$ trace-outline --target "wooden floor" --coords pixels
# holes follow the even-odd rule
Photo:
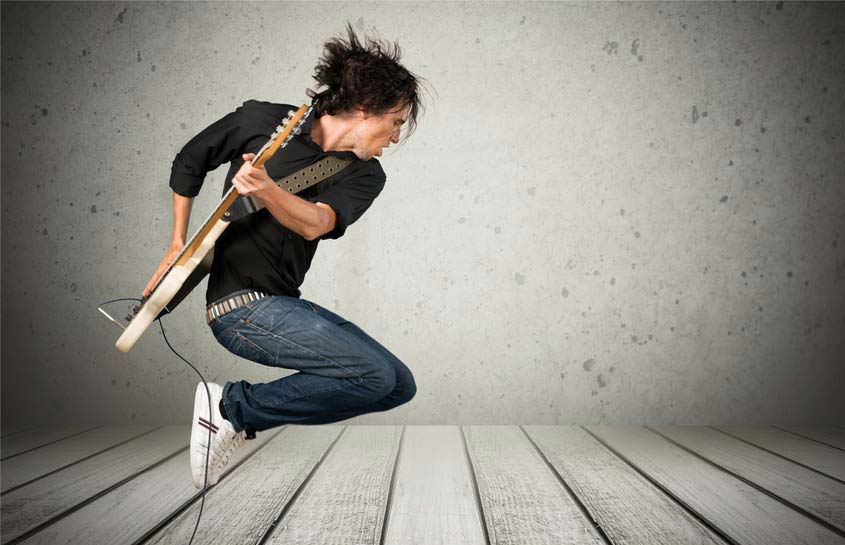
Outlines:
[[[187,426],[144,426],[3,430],[0,494],[2,544],[189,544],[202,506],[195,544],[479,544],[729,544],[790,545],[845,544],[845,428],[482,426],[288,426],[263,432],[239,451],[216,486],[209,488],[204,500],[191,483]]]

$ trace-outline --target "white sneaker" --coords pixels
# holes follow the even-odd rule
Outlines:
[[[208,389],[211,399],[211,413],[209,417],[209,397],[204,384],[199,382],[195,394],[195,401],[190,444],[190,457],[193,482],[196,488],[202,489],[204,484],[206,468],[206,454],[210,459],[208,465],[208,486],[216,484],[221,470],[228,462],[234,450],[243,445],[245,438],[245,432],[237,433],[230,422],[222,417],[219,410],[219,403],[222,397],[222,388],[219,384],[208,382]],[[209,449],[209,434],[211,441]]]

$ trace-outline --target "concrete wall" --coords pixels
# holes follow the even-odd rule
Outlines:
[[[156,323],[128,355],[114,349],[119,332],[95,307],[114,297],[138,297],[164,252],[172,226],[169,162],[188,138],[247,99],[302,103],[324,39],[341,31],[345,22],[401,43],[405,64],[435,89],[417,135],[382,159],[389,185],[366,215],[340,240],[321,243],[302,295],[352,320],[402,358],[416,375],[418,397],[398,410],[359,417],[346,423],[691,423],[842,422],[845,342],[845,181],[843,177],[845,6],[839,3],[553,3],[438,4],[2,3],[2,424],[80,422],[189,422],[196,375],[167,348]],[[211,380],[271,380],[288,373],[239,359],[217,344],[203,319],[204,285],[164,321],[169,342]],[[210,174],[195,204],[191,234],[219,200],[225,166]]]

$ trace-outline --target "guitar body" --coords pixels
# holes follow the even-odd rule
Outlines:
[[[167,310],[168,304],[175,300],[176,304],[189,293],[210,270],[210,264],[213,257],[213,244],[230,223],[228,221],[218,220],[185,263],[173,266],[151,293],[117,341],[116,346],[121,352],[128,352],[151,323],[159,317],[170,312],[175,306]],[[187,281],[193,275],[197,281],[192,285]],[[181,290],[181,299],[174,300]],[[203,262],[209,267],[207,270]],[[210,259],[205,258],[210,255]]]
[[[210,273],[214,252],[212,247],[196,267],[189,275],[179,290],[160,312],[156,319],[172,312],[185,297]]]

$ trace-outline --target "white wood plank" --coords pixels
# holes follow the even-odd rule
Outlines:
[[[316,472],[275,528],[265,545],[297,544],[308,545],[318,544],[347,545],[379,545],[386,511],[391,479],[399,446],[402,428],[398,426],[374,426],[357,425],[347,427]]]
[[[845,452],[832,447],[815,442],[784,431],[769,427],[730,427],[720,426],[716,428],[737,437],[833,477],[841,481],[845,481]]]
[[[566,426],[524,426],[526,431],[611,540],[617,545],[664,545],[725,544],[723,540],[690,514],[675,501],[664,493],[581,428]]]
[[[687,452],[653,432],[639,427],[621,427],[589,426],[589,430],[680,500],[740,545],[842,545],[845,539],[827,528],[756,489]]]
[[[393,497],[388,515],[384,545],[485,545],[483,525],[473,489],[472,479],[459,427],[455,426],[407,426],[396,471]]]
[[[3,544],[57,516],[158,462],[186,448],[189,440],[189,428],[185,426],[169,426],[155,430],[28,485],[3,495],[1,509],[3,526],[1,531]]]
[[[196,507],[191,510],[195,518],[201,499],[202,491],[195,488],[192,482],[189,451],[184,450],[163,463],[144,472],[120,486],[45,528],[23,541],[21,545],[106,545],[135,543],[189,502],[196,501]],[[216,485],[208,488],[200,527],[201,531],[216,520],[214,510],[208,510],[210,500],[223,485],[242,460],[264,446],[282,430],[256,434],[256,439],[247,441],[233,456]],[[232,502],[223,494],[223,501],[231,511]],[[178,444],[184,444],[190,438],[184,437]],[[195,543],[208,543],[200,538]]]
[[[219,544],[224,545],[257,542],[271,526],[343,429],[343,426],[307,426],[289,425],[226,480],[220,483],[207,495],[202,517],[194,542],[202,545]],[[148,540],[144,545],[167,544],[187,545],[195,527],[200,503],[195,503]]]
[[[791,432],[826,444],[837,448],[845,450],[845,429],[840,428],[833,426],[825,427],[786,427],[785,429]]]
[[[602,537],[520,429],[515,426],[469,426],[463,428],[476,480],[491,545],[529,543],[538,545],[603,543]]]
[[[9,459],[0,463],[0,475],[2,475],[2,493],[6,494],[11,489],[60,469],[126,441],[155,429],[155,426],[118,426],[98,428],[43,447]]]
[[[70,426],[72,427],[50,428],[38,428],[15,434],[9,437],[3,437],[1,442],[0,451],[0,457],[3,461],[8,458],[33,449],[97,428],[93,426]]]
[[[713,429],[698,427],[655,427],[656,430],[702,456],[838,528],[845,532],[845,485]]]

